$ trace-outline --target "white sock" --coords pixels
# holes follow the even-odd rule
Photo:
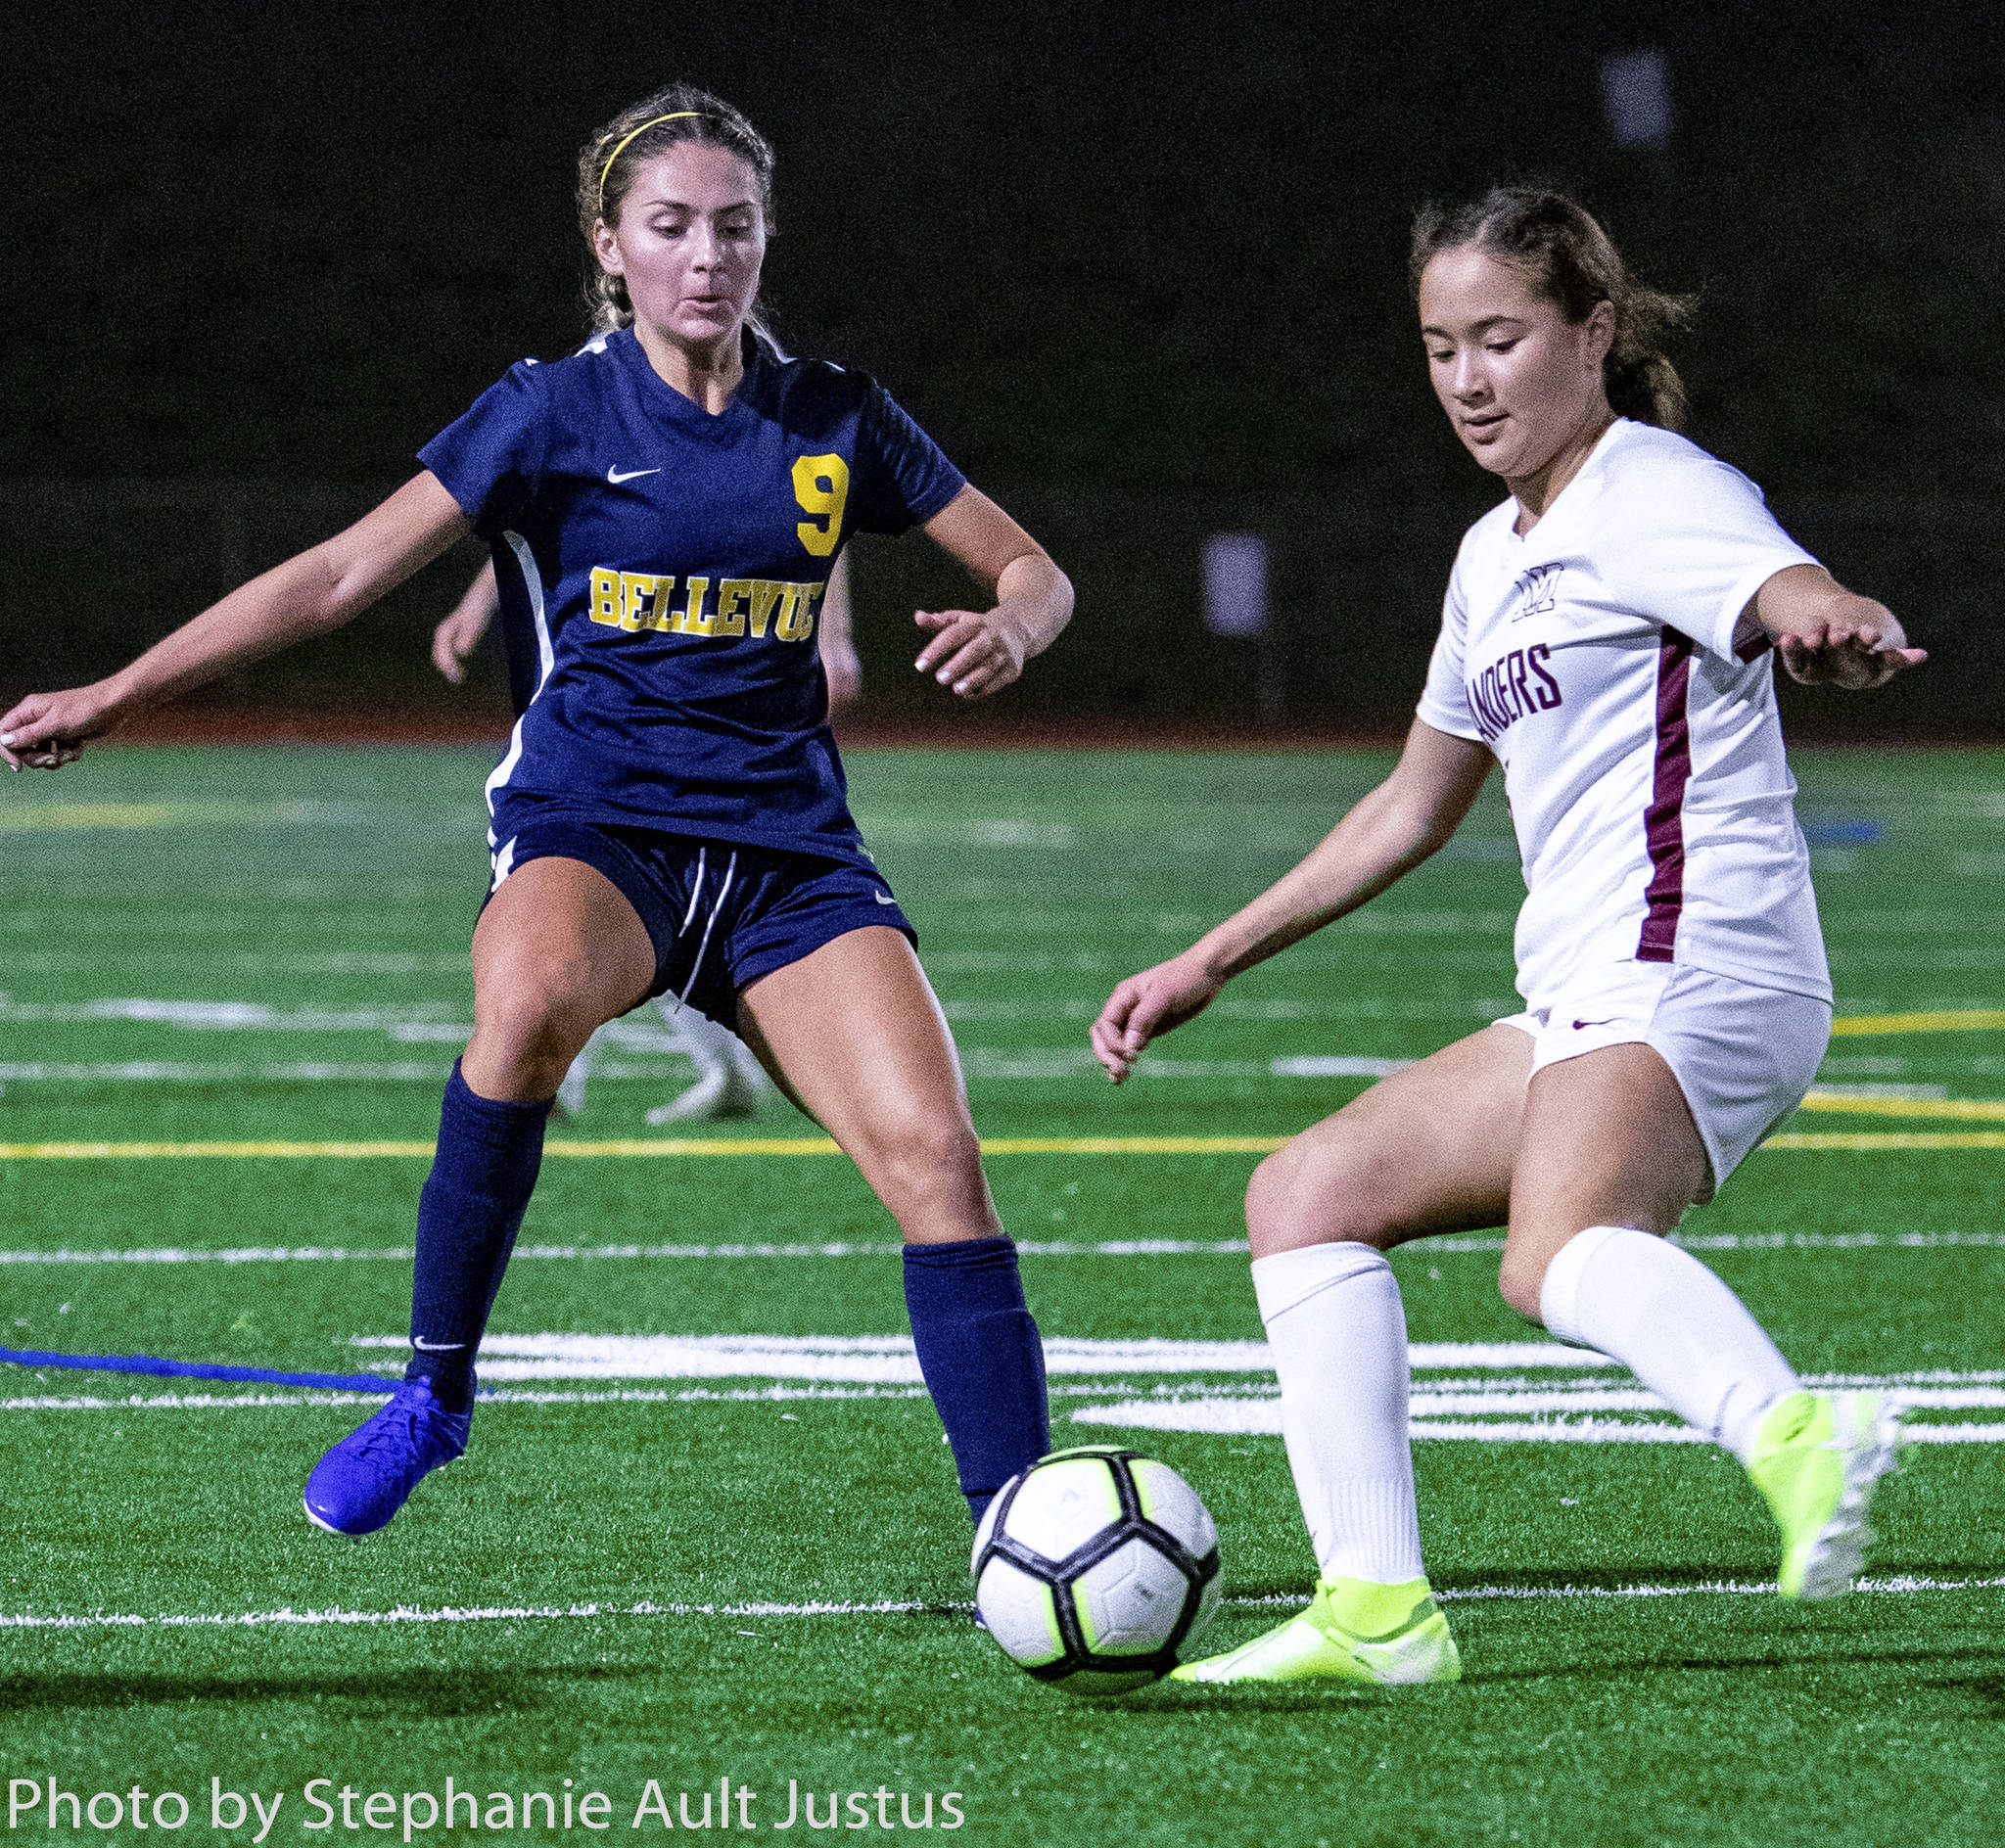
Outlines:
[[[676,1007],[672,999],[662,996],[658,1002],[664,1018],[678,1045],[694,1062],[699,1079],[724,1068],[733,1037],[727,1030],[690,1006]]]
[[[1618,1360],[1684,1419],[1748,1462],[1762,1413],[1781,1396],[1799,1389],[1799,1380],[1773,1343],[1730,1288],[1700,1260],[1664,1239],[1630,1227],[1593,1226],[1578,1233],[1552,1261],[1541,1288],[1541,1317],[1551,1334]]]
[[[1383,1254],[1358,1242],[1330,1242],[1279,1253],[1254,1261],[1252,1275],[1280,1384],[1287,1455],[1322,1574],[1393,1585],[1423,1577],[1408,1423],[1409,1368],[1406,1325],[1396,1279]]]

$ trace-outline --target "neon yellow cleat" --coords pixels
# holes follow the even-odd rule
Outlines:
[[[1460,1679],[1459,1651],[1425,1578],[1391,1587],[1348,1578],[1321,1579],[1308,1610],[1231,1652],[1180,1666],[1172,1672],[1172,1680],[1212,1684],[1241,1682],[1281,1683],[1316,1679],[1350,1682],[1362,1687],[1452,1683]]]
[[[1779,1589],[1786,1598],[1822,1599],[1849,1593],[1874,1538],[1866,1517],[1876,1484],[1896,1467],[1897,1414],[1890,1404],[1879,1394],[1795,1392],[1782,1399],[1762,1420],[1749,1473],[1767,1501],[1784,1538]]]

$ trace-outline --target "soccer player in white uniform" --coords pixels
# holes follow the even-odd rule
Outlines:
[[[1503,188],[1470,206],[1422,214],[1412,255],[1423,340],[1434,391],[1468,450],[1512,491],[1463,541],[1420,712],[1397,766],[1291,873],[1176,958],[1121,982],[1092,1030],[1096,1052],[1118,1083],[1152,1039],[1196,1015],[1232,977],[1364,903],[1444,845],[1501,762],[1528,888],[1515,942],[1524,1009],[1385,1081],[1260,1164],[1246,1195],[1253,1277],[1280,1382],[1286,1448],[1320,1566],[1310,1609],[1237,1650],[1177,1671],[1201,1683],[1327,1678],[1376,1685],[1456,1680],[1458,1653],[1422,1564],[1410,1449],[1406,1322],[1386,1250],[1416,1237],[1507,1224],[1501,1293],[1562,1340],[1606,1353],[1748,1467],[1782,1528],[1781,1592],[1805,1598],[1844,1592],[1863,1562],[1868,1499],[1893,1458],[1893,1417],[1875,1394],[1809,1392],[1730,1288],[1667,1235],[1802,1098],[1828,1042],[1832,995],[1775,706],[1771,650],[1796,679],[1869,688],[1922,660],[1886,608],[1843,589],[1778,527],[1753,483],[1674,433],[1683,394],[1655,341],[1683,305],[1638,287],[1598,223],[1564,197]]]
[[[674,1040],[695,1065],[696,1080],[675,1098],[644,1113],[650,1127],[677,1121],[741,1119],[755,1115],[775,1090],[752,1050],[726,1027],[664,995],[655,1004]],[[818,642],[831,715],[852,704],[860,696],[862,671],[853,637],[849,562],[846,550],[834,560],[820,613]],[[485,636],[499,606],[491,561],[478,572],[455,609],[435,627],[431,653],[434,666],[450,684],[463,684],[466,661]],[[590,1071],[614,1030],[611,1023],[595,1032],[572,1063],[557,1092],[557,1109],[574,1118],[583,1112]]]

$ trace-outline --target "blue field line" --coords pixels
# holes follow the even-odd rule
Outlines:
[[[81,1356],[40,1351],[0,1348],[0,1362],[34,1367],[56,1367],[122,1373],[311,1388],[394,1392],[398,1381],[372,1373],[346,1374],[285,1371],[271,1368],[184,1362],[142,1356]]]

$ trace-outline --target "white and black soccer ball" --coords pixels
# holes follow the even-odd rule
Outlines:
[[[1107,1695],[1131,1691],[1162,1677],[1177,1663],[1179,1651],[1210,1623],[1221,1597],[1218,1535],[1212,1518],[1194,1490],[1169,1465],[1119,1447],[1085,1447],[1049,1455],[1005,1485],[990,1504],[977,1532],[972,1559],[978,1613],[1002,1649],[1035,1678],[1079,1694]]]

